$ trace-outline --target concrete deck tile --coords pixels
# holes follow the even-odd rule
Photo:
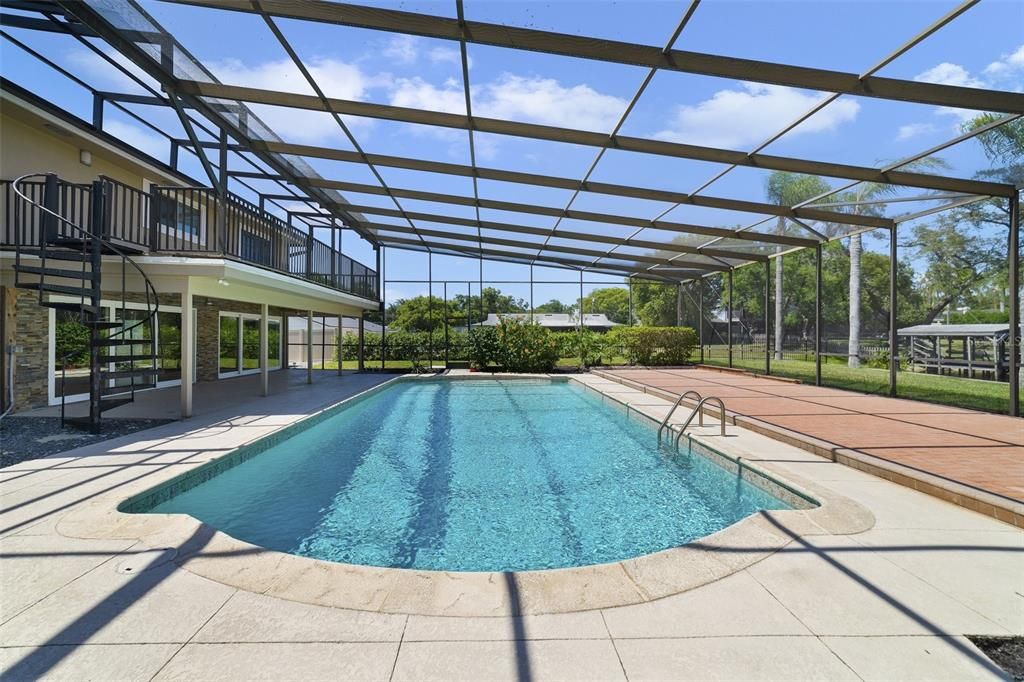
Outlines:
[[[42,680],[65,680],[77,682],[83,680],[150,680],[179,649],[181,644],[170,644],[72,645],[58,645],[39,648],[29,647],[0,648],[0,678],[14,682]]]
[[[691,591],[643,604],[603,610],[605,620],[613,638],[642,638],[753,635],[810,635],[809,631],[794,617],[766,590],[746,573],[741,572]]]
[[[55,592],[0,626],[0,641],[11,646],[92,643],[141,643],[186,642],[220,607],[235,590],[178,569],[172,562],[128,576],[117,572],[117,561],[100,567]]]
[[[401,648],[393,676],[394,681],[413,680],[424,682],[435,680],[499,681],[546,680],[550,679],[591,681],[608,680],[626,680],[611,640],[530,640],[501,642],[404,642]]]
[[[893,680],[926,680],[930,682],[961,682],[965,680],[1010,680],[1009,676],[993,663],[965,637],[946,638],[938,637],[826,637],[821,640],[866,682],[887,682]]]
[[[988,516],[956,506],[927,494],[875,477],[868,480],[854,480],[843,481],[841,489],[844,495],[868,507],[875,515],[875,529],[947,529],[951,530],[1014,531],[1013,527]]]
[[[846,537],[821,536],[803,539],[746,570],[816,635],[896,635],[977,634],[1008,635],[1008,630],[907,572],[892,570],[893,564],[880,555]]]
[[[586,611],[577,613],[538,615],[515,617],[470,618],[453,617],[409,616],[403,641],[502,641],[522,639],[533,640],[556,639],[608,639],[608,633],[599,611]]]
[[[0,623],[6,621],[24,609],[43,599],[55,591],[110,559],[133,544],[131,540],[88,541],[56,536],[15,536],[0,538]]]
[[[816,637],[739,637],[671,639],[617,640],[615,644],[629,680],[701,681],[814,680],[842,681],[860,679]]]
[[[193,642],[361,642],[365,641],[396,642],[401,640],[407,616],[341,609],[309,605],[242,591],[238,591],[194,637]]]
[[[854,537],[857,542],[873,549],[892,562],[965,605],[980,612],[1012,633],[1024,636],[1024,535],[1011,531],[971,531],[874,529]]]
[[[161,671],[154,680],[206,680],[215,679],[219,681],[280,680],[387,680],[391,672],[398,644],[394,643],[232,643],[222,644],[192,643],[185,646]]]

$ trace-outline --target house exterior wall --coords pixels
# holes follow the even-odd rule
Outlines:
[[[75,134],[69,126],[50,123],[16,102],[5,99],[0,119],[0,146],[3,150],[2,165],[2,178],[12,180],[27,173],[55,172],[64,180],[79,183],[88,183],[103,175],[141,190],[145,179],[162,184],[180,184],[180,181],[155,169],[147,170],[143,165],[130,161],[123,152],[108,149]],[[92,156],[90,165],[82,164],[81,150],[87,150]]]

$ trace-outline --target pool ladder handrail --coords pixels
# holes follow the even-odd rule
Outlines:
[[[691,396],[696,398],[698,403],[703,399],[700,393],[694,390],[690,390],[680,395],[661,423],[658,430],[658,440],[660,443],[663,430],[667,427],[670,419],[678,407],[684,399]],[[703,415],[701,415],[699,425],[703,427]]]
[[[674,444],[677,449],[683,434],[694,418],[697,414],[701,414],[701,418],[700,425],[703,425],[702,416],[702,408],[705,403],[715,403],[719,408],[720,423],[721,427],[720,434],[726,436],[726,422],[724,402],[719,397],[711,396],[700,400],[680,429],[676,437]]]

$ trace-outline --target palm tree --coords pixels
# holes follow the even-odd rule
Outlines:
[[[819,177],[810,175],[780,171],[775,171],[770,174],[766,181],[766,194],[770,202],[785,206],[792,206],[827,192],[831,187]],[[775,348],[774,355],[776,359],[782,359],[784,330],[783,325],[783,256],[776,256],[774,311]],[[779,215],[777,223],[777,233],[781,235],[786,233],[786,218]],[[777,247],[778,252],[782,252],[782,246]],[[766,345],[768,341],[766,333]]]
[[[861,258],[863,251],[862,233],[859,231],[851,235],[848,249],[849,261],[849,301],[848,366],[852,368],[860,367]],[[893,185],[877,183],[862,182],[849,191],[839,195],[831,201],[848,204],[853,214],[868,216],[885,216],[886,204],[868,202],[880,202],[898,192],[899,188]],[[948,167],[944,161],[936,157],[927,157],[899,167],[902,170],[913,172],[924,172]]]

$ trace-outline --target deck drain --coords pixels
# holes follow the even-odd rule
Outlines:
[[[116,570],[117,573],[129,575],[146,571],[169,562],[175,558],[177,554],[177,549],[173,548],[157,548],[136,553],[131,555],[126,559],[118,564]]]

